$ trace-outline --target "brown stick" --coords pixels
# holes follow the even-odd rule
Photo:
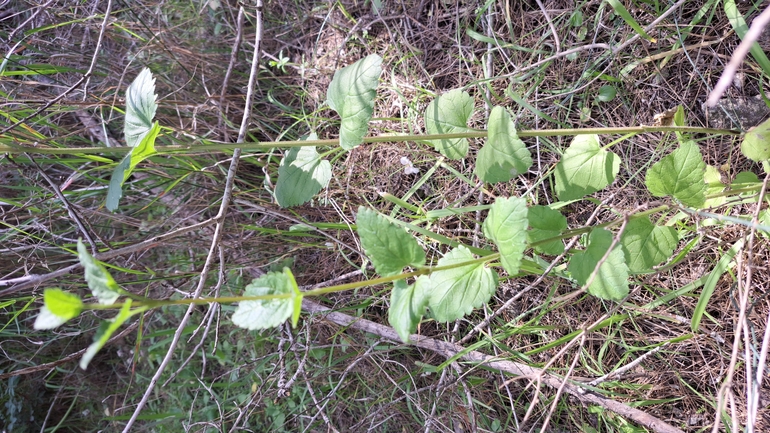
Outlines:
[[[624,404],[591,392],[584,392],[584,389],[540,369],[507,360],[501,360],[477,351],[470,351],[461,356],[460,359],[477,363],[496,370],[518,376],[535,378],[540,377],[542,382],[556,389],[563,386],[563,390],[584,403],[598,405],[602,407],[648,428],[657,433],[683,433],[683,431],[647,413]],[[325,319],[342,326],[347,326],[380,336],[395,341],[401,341],[393,328],[364,319],[356,318],[343,313],[335,312],[317,303],[307,299],[303,299],[302,308],[307,312],[324,314]],[[463,346],[452,343],[418,335],[410,335],[410,341],[414,346],[433,351],[445,357],[450,358],[466,350]]]

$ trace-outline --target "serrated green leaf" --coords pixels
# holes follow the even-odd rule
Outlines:
[[[81,300],[77,295],[65,292],[59,289],[44,289],[44,305],[41,309],[35,321],[33,328],[39,330],[52,329],[79,315],[82,310],[83,304]]]
[[[518,175],[526,172],[532,164],[531,154],[522,140],[518,138],[514,124],[508,112],[502,107],[496,106],[491,111],[488,122],[488,138],[483,147],[479,150],[476,161],[475,173],[482,180],[489,183],[506,182]]]
[[[362,206],[358,208],[357,219],[357,230],[364,250],[379,274],[383,276],[388,276],[400,273],[405,266],[422,267],[425,263],[425,253],[414,237],[409,234],[405,229],[392,223],[374,210]]]
[[[748,131],[745,135],[741,144],[741,151],[746,157],[756,162],[760,162],[770,159],[770,119],[768,119]]]
[[[285,272],[269,272],[254,280],[246,286],[244,296],[257,296],[291,294],[293,296],[283,299],[273,299],[241,301],[232,317],[232,321],[236,326],[250,330],[265,329],[276,327],[292,316],[295,307],[294,300],[295,296],[292,280]]]
[[[476,264],[435,272],[430,277],[430,292],[429,307],[432,316],[439,322],[447,322],[456,320],[471,312],[475,308],[481,307],[490,299],[497,286],[497,273],[481,264]],[[459,246],[448,253],[437,262],[439,267],[457,264],[473,260],[473,256],[467,248]]]
[[[497,198],[495,202],[491,207],[488,215],[483,224],[484,235],[495,243],[500,253],[503,267],[511,276],[518,273],[521,262],[526,245],[526,232],[528,224],[526,200],[518,197],[509,198]]]
[[[93,358],[98,352],[107,342],[113,333],[135,313],[144,310],[137,310],[133,313],[130,309],[132,303],[131,299],[127,299],[116,317],[110,320],[102,322],[94,338],[94,342],[89,346],[80,361],[79,365],[81,369],[85,370]]]
[[[139,163],[157,153],[153,146],[160,131],[159,122],[155,122],[150,130],[142,139],[139,145],[133,148],[114,169],[108,189],[107,200],[105,205],[108,210],[113,211],[117,209],[119,201],[122,196],[122,186]]]
[[[629,289],[628,283],[629,271],[624,259],[624,254],[621,248],[617,245],[601,265],[587,290],[591,294],[601,299],[619,301],[628,295]],[[613,237],[612,233],[604,229],[596,228],[590,232],[587,249],[582,252],[575,253],[569,261],[568,270],[581,285],[585,285],[612,243]]]
[[[89,254],[83,242],[79,238],[77,246],[79,260],[85,271],[85,278],[92,293],[98,300],[100,304],[111,305],[117,300],[121,293],[121,289],[106,269]]]
[[[152,127],[152,124],[157,108],[155,89],[155,80],[148,68],[144,68],[127,89],[126,94],[126,107],[124,131],[127,146],[134,147],[139,144]]]
[[[411,285],[407,285],[406,280],[398,280],[394,282],[394,287],[391,294],[391,298],[390,307],[388,313],[389,322],[396,331],[403,342],[408,343],[409,336],[414,333],[424,314],[428,304],[431,282],[429,277],[425,276],[421,276]]]
[[[368,129],[368,123],[372,116],[378,81],[382,71],[382,58],[376,54],[372,54],[358,61],[335,72],[327,92],[328,105],[341,116],[340,136],[340,146],[349,151],[361,143]]]
[[[536,205],[529,208],[528,215],[529,226],[530,228],[527,232],[527,242],[531,245],[539,241],[555,237],[561,234],[567,227],[567,220],[560,212],[547,206]],[[535,250],[545,254],[556,256],[560,255],[564,250],[564,243],[560,240],[554,240],[549,242],[534,246]]]
[[[653,225],[647,217],[631,218],[626,225],[620,240],[621,247],[625,256],[626,263],[630,271],[636,273],[645,272],[650,270],[670,257],[677,245],[678,241],[677,232],[673,227]]]
[[[563,201],[578,199],[602,189],[614,181],[620,167],[620,160],[618,156],[611,152],[601,149],[598,135],[578,135],[573,140],[570,146],[565,152],[561,160],[557,165],[554,173],[558,198]]]
[[[278,203],[281,207],[287,207],[299,205],[308,201],[327,185],[332,175],[330,161],[322,160],[313,145],[299,148],[293,148],[288,151],[280,163],[279,174],[275,190],[275,196]]]
[[[704,180],[705,170],[705,165],[698,147],[693,141],[683,141],[679,148],[656,163],[646,172],[645,184],[652,195],[657,197],[672,196],[684,204],[697,208],[703,205],[705,197],[706,184]]]
[[[426,109],[424,119],[428,134],[443,134],[469,132],[473,131],[466,125],[473,113],[474,107],[473,100],[468,93],[460,89],[456,89],[439,96],[430,103]],[[468,140],[464,137],[454,139],[430,140],[425,142],[429,142],[436,150],[449,159],[460,159],[465,157],[469,148]]]

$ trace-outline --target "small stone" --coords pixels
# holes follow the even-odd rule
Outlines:
[[[761,123],[770,116],[770,109],[761,98],[735,98],[725,97],[720,100],[715,107],[707,107],[705,103],[701,106],[707,121],[708,127],[719,129],[733,129],[745,131]]]

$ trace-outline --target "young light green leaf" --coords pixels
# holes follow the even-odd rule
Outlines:
[[[706,184],[704,180],[705,165],[698,147],[693,141],[683,141],[679,148],[656,163],[646,172],[645,184],[652,195],[657,197],[672,196],[684,204],[697,208],[703,205],[705,197]]]
[[[139,163],[157,153],[153,146],[160,131],[159,122],[155,122],[152,127],[142,139],[139,145],[133,148],[115,168],[109,185],[106,203],[106,208],[112,212],[117,209],[119,201],[122,196],[122,186]]]
[[[424,252],[415,239],[404,229],[390,222],[374,210],[362,206],[358,208],[357,221],[357,229],[363,248],[379,274],[384,276],[399,274],[405,266],[420,267],[424,265],[426,257]]]
[[[77,295],[65,292],[59,289],[44,289],[44,305],[41,309],[33,325],[34,329],[41,330],[52,329],[79,315],[82,310],[83,305],[81,300]]]
[[[291,148],[286,154],[280,163],[279,174],[275,190],[275,196],[278,203],[281,207],[288,207],[302,204],[308,201],[323,188],[327,185],[332,175],[330,161],[321,159],[314,146]]]
[[[725,187],[721,180],[721,174],[717,168],[707,164],[704,174],[704,180],[707,186],[704,194],[707,196],[720,193],[724,191]],[[704,208],[711,208],[719,206],[725,203],[727,200],[727,196],[719,196],[706,199],[703,205]]]
[[[750,129],[745,135],[741,144],[741,151],[746,157],[756,162],[760,162],[770,159],[770,118],[755,127]]]
[[[536,205],[529,208],[528,215],[529,226],[530,228],[527,232],[527,242],[531,245],[543,240],[555,237],[561,234],[567,227],[567,220],[560,212],[547,206]],[[554,240],[538,245],[534,245],[534,249],[541,253],[550,255],[557,256],[564,251],[564,243],[560,240]]]
[[[591,294],[601,299],[619,301],[628,295],[629,289],[628,281],[629,271],[625,263],[622,249],[616,246],[600,266],[587,290]],[[604,229],[596,228],[590,232],[587,249],[582,252],[575,253],[569,261],[568,270],[581,285],[587,284],[590,277],[594,272],[597,266],[607,252],[612,243],[613,237],[612,233]]]
[[[477,155],[475,172],[480,179],[489,183],[506,182],[518,175],[526,172],[532,164],[531,154],[523,142],[517,136],[515,126],[509,114],[503,107],[495,106],[491,111],[488,122],[488,139]]]
[[[528,225],[526,199],[515,197],[509,198],[497,198],[495,202],[491,207],[488,215],[483,224],[484,235],[495,243],[500,253],[503,267],[511,276],[518,273],[524,251],[526,247],[526,231]]]
[[[578,135],[573,140],[570,146],[565,152],[555,169],[556,192],[559,199],[564,201],[578,199],[602,189],[614,181],[620,167],[620,160],[618,156],[611,152],[601,149],[598,135]]]
[[[426,108],[424,120],[428,134],[443,134],[469,132],[473,131],[466,125],[473,113],[474,107],[473,100],[468,93],[457,88],[435,98]],[[469,147],[467,138],[456,138],[454,139],[430,140],[426,141],[444,156],[450,159],[460,159],[466,156]]]
[[[328,105],[341,116],[340,136],[340,146],[349,151],[361,143],[368,129],[368,123],[372,116],[378,81],[382,71],[382,58],[376,54],[372,54],[356,62],[337,71],[334,75],[327,92]]]
[[[134,147],[139,144],[152,127],[152,122],[156,112],[157,108],[155,89],[155,80],[148,68],[144,68],[139,74],[126,91],[126,107],[124,131],[127,146]]]
[[[293,301],[293,309],[291,318],[292,320],[292,327],[296,329],[302,308],[302,301],[304,297],[303,293],[300,291],[295,279],[289,267],[284,267],[283,272],[286,277],[289,281],[294,294]]]
[[[647,216],[629,220],[621,237],[620,242],[630,272],[639,273],[648,271],[671,256],[678,243],[678,237],[676,231],[673,227],[653,225]]]
[[[409,336],[414,333],[424,314],[428,304],[430,289],[430,278],[426,276],[421,276],[411,285],[407,285],[406,280],[398,280],[394,282],[394,287],[391,294],[391,301],[388,313],[389,322],[396,331],[403,342],[408,343]]]
[[[121,293],[121,289],[106,269],[89,254],[83,242],[79,238],[77,246],[79,260],[85,271],[85,278],[92,293],[98,300],[100,304],[111,305],[117,300]]]
[[[432,316],[439,322],[449,322],[460,318],[486,303],[491,297],[497,287],[497,273],[480,263],[434,272],[430,277],[429,307]],[[438,266],[449,266],[473,260],[473,256],[467,248],[459,246],[448,253],[438,261]]]
[[[246,286],[244,296],[257,296],[291,294],[290,298],[241,301],[232,317],[232,321],[236,326],[250,330],[265,329],[276,327],[292,316],[295,305],[294,301],[295,295],[291,277],[285,272],[269,272],[254,280]]]
[[[93,358],[98,352],[107,342],[113,333],[134,314],[145,310],[146,308],[136,310],[132,312],[130,309],[131,305],[131,299],[127,299],[125,303],[116,317],[110,320],[102,322],[94,338],[94,342],[89,346],[80,361],[79,365],[81,369],[85,370]]]

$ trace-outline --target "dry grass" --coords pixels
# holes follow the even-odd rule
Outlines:
[[[555,24],[562,51],[595,43],[618,44],[634,34],[599,1],[571,2],[544,1],[549,18],[534,3],[494,2],[487,11],[480,2],[388,2],[378,18],[364,2],[267,2],[262,66],[252,121],[251,140],[295,139],[314,129],[322,139],[337,137],[337,118],[323,103],[333,71],[373,52],[385,58],[371,134],[423,133],[422,112],[437,93],[464,86],[478,103],[470,126],[485,129],[484,101],[510,108],[522,129],[650,125],[655,114],[683,104],[689,125],[705,125],[700,106],[738,41],[719,6],[686,33],[685,29],[705,2],[689,2],[654,28],[655,44],[640,40],[610,58],[601,50],[585,50],[574,58],[559,58],[528,73],[519,71],[555,53],[548,20]],[[744,247],[738,265],[719,279],[700,331],[693,333],[689,326],[700,288],[649,310],[641,307],[706,275],[734,242],[748,235],[744,228],[722,224],[689,230],[682,223],[680,248],[697,236],[703,239],[671,270],[634,277],[631,297],[621,307],[586,296],[565,297],[576,289],[559,276],[550,276],[489,325],[484,350],[564,374],[574,363],[574,378],[596,378],[629,363],[662,342],[671,342],[626,375],[603,385],[604,392],[687,431],[709,431],[723,385],[731,397],[722,421],[725,432],[746,419],[746,371],[742,356],[757,356],[769,313],[767,237],[756,236],[751,251]],[[555,391],[468,364],[433,370],[446,359],[307,317],[296,331],[284,328],[258,336],[232,329],[217,317],[209,338],[235,346],[242,340],[254,353],[234,351],[209,370],[198,356],[185,377],[191,384],[166,386],[148,411],[161,414],[180,402],[191,431],[207,431],[184,393],[209,398],[205,386],[242,381],[240,401],[230,394],[212,423],[222,429],[247,427],[232,424],[241,412],[251,414],[251,428],[268,428],[277,407],[285,414],[285,430],[410,431],[536,430],[549,418],[552,431],[620,431],[622,420],[561,396],[554,412],[548,413]],[[170,129],[163,144],[186,142],[192,136],[231,142],[238,134],[254,28],[250,14],[233,76],[220,99],[221,84],[234,38],[237,6],[223,1],[219,10],[197,3],[142,1],[116,5],[86,93],[74,92],[29,123],[42,138],[20,126],[3,139],[65,147],[89,146],[98,141],[76,113],[85,110],[119,139],[123,89],[144,65],[157,76],[160,124]],[[360,146],[334,162],[334,179],[312,204],[280,210],[263,187],[273,185],[282,150],[246,156],[242,162],[224,244],[227,254],[228,292],[238,293],[249,279],[290,259],[300,286],[360,278],[362,260],[351,224],[359,204],[388,213],[393,209],[377,192],[403,197],[437,161],[438,154],[419,142]],[[36,158],[57,182],[77,173],[68,189],[79,214],[106,247],[130,244],[212,216],[221,193],[225,155],[152,159],[132,182],[119,214],[109,214],[102,208],[108,168],[76,157]],[[11,2],[0,15],[0,35],[15,71],[43,62],[75,70],[56,74],[3,76],[0,85],[7,99],[0,110],[21,118],[44,105],[81,77],[93,55],[105,2],[91,2],[75,7],[57,1],[47,7],[31,0]],[[143,343],[132,335],[120,346],[144,355],[127,368],[115,346],[106,350],[85,374],[72,363],[20,378],[14,386],[35,408],[36,422],[119,430],[122,420],[105,421],[100,414],[128,415],[156,365],[163,331],[174,327],[175,313],[165,310],[145,318]],[[72,263],[75,257],[61,248],[79,237],[65,209],[52,201],[51,189],[23,157],[0,159],[3,279],[46,273]],[[538,205],[555,202],[549,182],[540,182],[570,138],[525,139],[536,160],[532,170],[506,185],[492,185],[484,192],[441,166],[409,202],[429,210],[491,203],[496,196],[525,196]],[[191,290],[212,231],[203,229],[158,248],[114,261],[116,278],[130,290],[160,298]],[[604,204],[576,203],[565,208],[571,229],[583,226],[593,212],[600,224],[651,201],[640,173],[676,143],[670,135],[646,134],[621,142],[612,149],[622,157],[621,172],[613,186],[595,195]],[[95,321],[90,317],[59,334],[32,333],[33,310],[20,307],[45,287],[13,294],[17,307],[6,307],[2,372],[51,361],[87,346]],[[452,325],[423,322],[420,334],[458,341],[479,321],[535,279],[531,275],[505,279],[488,308]],[[326,297],[330,305],[386,324],[387,289],[374,288]],[[726,176],[758,168],[740,154],[731,138],[707,137],[698,142],[707,164],[729,164]],[[468,213],[434,222],[432,231],[469,244],[483,243],[477,214]],[[747,65],[743,87],[729,89],[733,96],[757,95],[761,76]],[[612,315],[626,318],[544,350],[548,344]],[[642,24],[654,21],[662,12],[649,3],[633,2],[632,14]],[[339,243],[314,232],[290,233],[297,221],[340,224],[324,231]],[[65,290],[84,290],[81,276],[69,274],[54,283]],[[756,431],[770,431],[769,403],[762,400]],[[619,95],[610,102],[596,102],[598,88],[610,82]],[[473,180],[473,158],[446,164]],[[757,204],[733,205],[729,215],[751,215]],[[468,36],[467,29],[496,38],[498,48]],[[406,155],[421,173],[407,176],[399,161]],[[291,61],[284,71],[267,64],[283,56]],[[740,298],[750,299],[746,317],[739,324]],[[446,247],[430,245],[429,257],[437,259]],[[616,77],[637,61],[638,65],[616,82],[601,77]],[[747,266],[752,266],[752,286],[744,287]],[[582,10],[583,25],[575,25],[575,10]],[[736,326],[750,334],[735,341]],[[296,371],[293,388],[283,386]],[[152,430],[154,422],[145,420],[141,428]],[[471,156],[482,145],[472,141]],[[739,363],[730,366],[737,347]],[[518,424],[531,408],[526,425]]]

